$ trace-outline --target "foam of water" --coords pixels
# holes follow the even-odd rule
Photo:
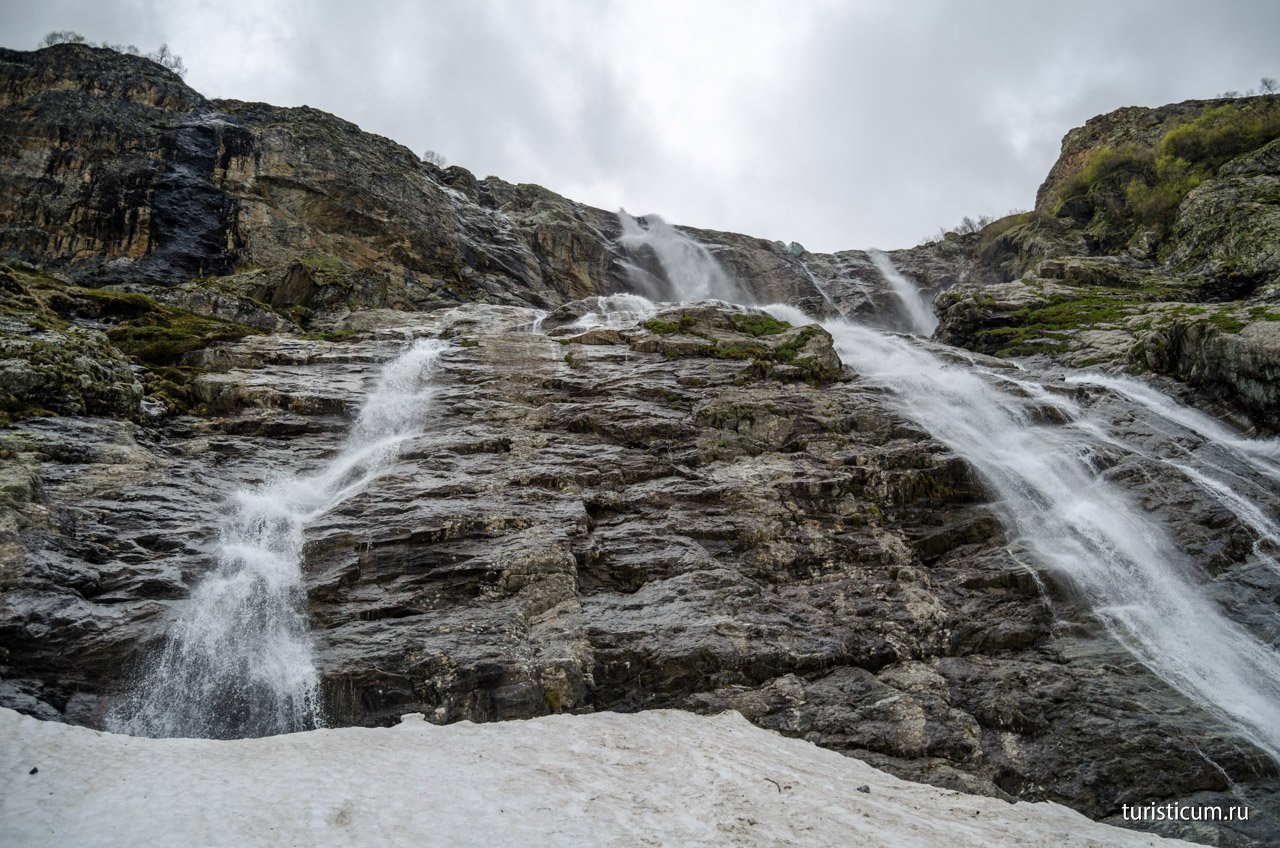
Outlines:
[[[901,302],[910,322],[912,333],[926,337],[931,336],[939,323],[937,317],[917,286],[898,271],[888,256],[881,251],[872,249],[867,251],[868,256]]]
[[[612,329],[629,328],[653,317],[658,312],[658,305],[647,298],[631,294],[618,294],[595,298],[594,309],[586,312],[567,326],[574,329],[608,328]]]
[[[367,485],[393,463],[401,444],[415,433],[432,396],[428,381],[445,343],[422,339],[385,366],[339,454],[313,474],[280,478],[235,492],[222,521],[214,551],[216,566],[176,611],[164,647],[133,693],[110,719],[111,729],[136,735],[231,738],[259,736],[310,729],[323,724],[318,702],[318,677],[309,636],[301,567],[305,527]]]

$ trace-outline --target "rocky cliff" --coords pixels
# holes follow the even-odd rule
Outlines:
[[[839,363],[827,332],[731,307],[678,307],[629,328],[575,324],[596,296],[629,290],[637,272],[660,275],[656,257],[622,249],[618,217],[538,188],[431,166],[399,146],[318,111],[203,99],[153,62],[66,44],[33,53],[0,51],[0,292],[0,606],[0,704],[46,718],[100,727],[164,632],[170,614],[210,569],[217,506],[240,486],[303,470],[335,451],[378,368],[414,336],[449,338],[430,419],[383,476],[307,528],[303,571],[327,714],[333,724],[382,724],[413,710],[441,722],[658,707],[741,712],[755,723],[866,759],[901,776],[1003,797],[1056,800],[1101,819],[1149,799],[1253,804],[1255,826],[1165,830],[1242,846],[1273,837],[1280,773],[1266,753],[1140,665],[1066,585],[1036,570],[976,470]],[[1275,142],[1215,165],[1156,230],[1116,221],[1104,179],[984,231],[889,255],[936,303],[942,322],[936,356],[1018,380],[1010,355],[1053,363],[1120,365],[1174,375],[1265,429],[1276,408]],[[1146,453],[1100,450],[1091,460],[1163,520],[1205,571],[1206,592],[1260,628],[1273,627],[1275,578],[1252,557],[1265,547],[1255,527],[1159,461],[1188,449],[1185,437],[1117,396],[1059,382],[1053,391],[1089,408]],[[689,230],[756,303],[780,301],[906,330],[896,297],[866,251],[820,255],[736,234]],[[1183,104],[1161,113],[1110,116],[1101,136],[1073,134],[1042,195],[1086,169],[1092,151],[1123,143],[1155,145],[1209,104]],[[1047,426],[1067,424],[1059,405],[1031,397],[1028,417]]]
[[[979,273],[939,298],[940,340],[999,355],[1040,355],[1075,366],[1098,366],[1173,376],[1262,431],[1274,434],[1280,421],[1280,169],[1280,97],[1268,96],[1230,101],[1191,101],[1155,109],[1129,107],[1094,119],[1065,136],[1061,156],[1037,194],[1036,210],[999,220],[967,241]]]

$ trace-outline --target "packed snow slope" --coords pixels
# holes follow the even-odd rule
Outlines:
[[[1103,825],[1054,803],[1010,803],[902,781],[854,759],[755,727],[733,711],[706,718],[679,711],[550,716],[524,721],[436,726],[414,717],[391,729],[344,728],[245,740],[155,739],[124,736],[38,720],[0,709],[0,736],[9,741],[0,752],[0,845],[142,846],[522,846],[535,845],[940,846],[1172,846],[1186,843]]]

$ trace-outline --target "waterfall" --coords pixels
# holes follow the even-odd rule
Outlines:
[[[999,496],[999,509],[1011,533],[1046,567],[1066,580],[1119,641],[1166,682],[1236,726],[1271,756],[1280,759],[1280,654],[1226,617],[1196,583],[1196,569],[1160,524],[1122,490],[1097,474],[1085,459],[1091,438],[1088,427],[1077,429],[1038,423],[1025,399],[1001,390],[970,369],[947,363],[911,341],[843,322],[828,322],[842,360],[864,379],[888,390],[900,410],[975,466]]]
[[[238,738],[307,730],[323,724],[318,701],[319,680],[309,635],[301,568],[305,529],[314,520],[362,489],[394,462],[401,444],[415,433],[432,394],[428,381],[445,343],[421,339],[383,369],[342,448],[324,467],[314,473],[277,479],[235,492],[226,507],[214,549],[215,567],[176,611],[162,650],[109,722],[110,729],[135,735]]]
[[[1178,548],[1161,522],[1122,489],[1099,474],[1087,459],[1099,444],[1119,444],[1075,403],[1052,394],[1021,368],[1017,377],[982,371],[971,359],[953,362],[934,354],[921,341],[872,329],[845,319],[821,323],[832,334],[840,359],[861,379],[884,389],[893,405],[974,466],[998,496],[998,509],[1008,530],[1037,560],[1075,590],[1118,641],[1163,680],[1234,727],[1272,757],[1280,761],[1280,653],[1230,619],[1204,591],[1196,565]],[[1243,439],[1209,416],[1185,407],[1137,381],[1073,373],[1067,380],[1105,385],[1158,415],[1232,451],[1260,472],[1275,474],[1276,442]],[[1276,524],[1244,495],[1184,464],[1150,456],[1186,475],[1258,533],[1263,544],[1273,544]],[[930,335],[938,322],[911,282],[898,273],[884,253],[868,253],[904,304],[917,334]],[[1041,423],[1034,407],[1052,402],[1073,424],[1060,426]],[[794,324],[818,323],[791,305],[770,305],[765,310]],[[682,255],[714,262],[710,254],[687,251]],[[1275,559],[1258,549],[1260,560],[1271,565]],[[703,269],[692,276],[705,279],[713,272]]]
[[[711,299],[744,302],[744,297],[706,247],[685,235],[654,214],[638,219],[621,210],[618,215],[622,230],[619,244],[634,255],[647,248],[655,255],[666,277],[665,281],[655,279],[639,265],[628,265],[627,270],[639,292],[652,300],[669,301],[699,301]]]
[[[867,251],[868,256],[901,302],[910,322],[911,331],[916,334],[927,337],[932,335],[938,324],[938,319],[932,309],[932,305],[923,297],[915,283],[900,273],[887,255],[880,251],[872,249]]]
[[[832,314],[842,317],[846,317],[846,311],[839,306],[833,299],[827,291],[825,286],[802,259],[800,265],[814,289],[818,292],[826,304]]]
[[[1217,420],[1195,409],[1188,407],[1134,379],[1092,373],[1070,374],[1066,379],[1068,383],[1100,386],[1123,396],[1163,418],[1232,453],[1275,482],[1280,483],[1280,439],[1251,439],[1242,437]]]

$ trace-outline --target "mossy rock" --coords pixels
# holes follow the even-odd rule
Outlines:
[[[830,334],[816,325],[794,327],[762,312],[734,312],[720,308],[699,306],[664,312],[641,325],[650,333],[629,339],[630,346],[638,350],[660,353],[668,358],[704,357],[725,360],[741,360],[751,363],[739,376],[740,383],[763,379],[800,380],[816,383],[831,382],[839,377],[841,368]]]
[[[193,403],[189,385],[199,370],[184,364],[188,355],[214,343],[240,339],[260,330],[229,322],[202,316],[162,303],[143,292],[81,287],[33,268],[0,265],[0,289],[5,295],[0,317],[8,321],[0,329],[0,358],[4,362],[0,380],[0,414],[9,421],[40,414],[87,414],[138,417],[144,388],[171,411],[188,411]],[[130,366],[130,361],[141,367],[141,384]]]
[[[59,331],[20,332],[13,329],[0,330],[0,425],[26,418],[45,415],[100,415],[133,418],[139,415],[143,389],[126,360],[108,342],[101,332],[72,327]]]

